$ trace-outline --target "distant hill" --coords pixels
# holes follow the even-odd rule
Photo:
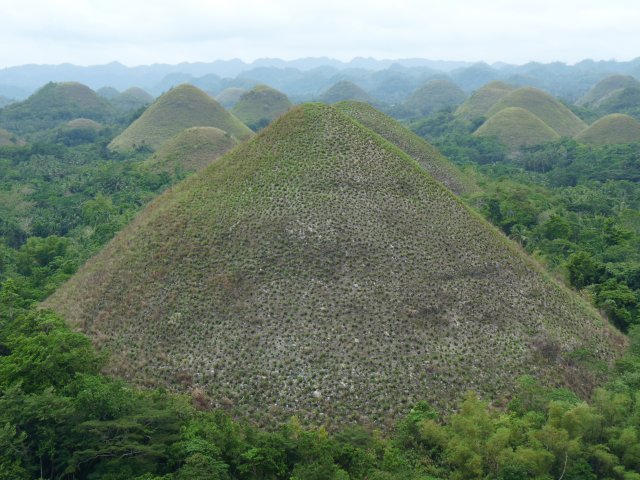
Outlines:
[[[430,144],[397,121],[363,102],[345,101],[334,105],[337,109],[359,122],[402,150],[416,161],[437,180],[444,184],[449,189],[458,194],[466,194],[476,192],[479,188],[454,165],[444,157]]]
[[[576,136],[576,140],[582,143],[593,144],[615,144],[640,143],[640,123],[630,116],[623,114],[610,114],[600,119]]]
[[[492,81],[476,91],[463,103],[459,106],[455,113],[459,117],[468,120],[472,120],[487,116],[490,109],[500,100],[516,88],[500,81]]]
[[[99,96],[108,100],[111,100],[120,95],[120,92],[116,89],[112,87],[101,87],[103,88],[99,88],[96,92]]]
[[[238,141],[229,134],[215,127],[192,127],[184,130],[163,144],[157,152],[143,163],[144,168],[154,172],[166,172],[181,175],[196,172],[207,166],[236,145]]]
[[[456,84],[448,80],[436,79],[428,82],[414,91],[405,101],[404,104],[407,109],[414,112],[418,116],[426,116],[437,111],[453,107],[456,107],[465,101],[466,95]]]
[[[15,101],[9,98],[2,96],[0,96],[0,108],[4,107],[11,104],[12,103],[16,102]]]
[[[185,84],[174,88],[161,96],[137,119],[124,131],[109,144],[111,150],[126,151],[143,147],[156,150],[172,137],[186,128],[197,126],[209,126],[219,128],[240,140],[248,138],[252,133],[250,129],[203,91],[193,86]]]
[[[229,87],[218,94],[215,98],[221,105],[228,109],[232,108],[239,100],[242,95],[248,91],[244,88],[238,87]]]
[[[90,119],[82,118],[77,118],[66,123],[56,129],[56,133],[55,142],[61,142],[67,145],[76,145],[84,143],[90,143],[96,141],[100,133],[104,129],[103,125]]]
[[[355,421],[384,426],[386,421],[403,415],[420,399],[443,408],[471,389],[496,401],[512,395],[517,377],[532,374],[544,385],[574,386],[586,395],[600,377],[593,365],[610,365],[625,347],[625,339],[579,296],[557,283],[519,249],[394,145],[334,108],[318,103],[292,109],[262,132],[154,200],[94,258],[44,303],[90,336],[97,346],[110,351],[107,371],[141,385],[159,385],[178,390],[204,389],[215,404],[256,421],[269,405],[268,421],[285,420],[296,414],[305,422],[342,426]]]
[[[625,113],[633,116],[637,119],[640,119],[640,87],[629,87],[621,89],[614,90],[598,101],[597,111],[604,114],[619,113]]]
[[[564,105],[559,101],[544,91],[534,88],[528,87],[524,87],[515,90],[509,93],[497,102],[488,112],[489,117],[506,108],[513,107],[518,107],[529,111],[558,133],[561,137],[573,137],[588,126]]]
[[[331,104],[347,100],[351,100],[368,103],[374,103],[374,99],[365,91],[360,87],[350,81],[341,81],[335,84],[321,94],[318,98],[319,101],[324,103]]]
[[[63,83],[49,83],[36,92],[26,100],[12,104],[0,110],[0,125],[8,130],[18,133],[29,133],[38,132],[61,125],[75,118],[86,118],[100,122],[108,121],[114,114],[113,109],[108,102],[87,86],[73,82],[65,82]]]
[[[154,97],[141,88],[132,87],[117,95],[111,99],[111,103],[120,111],[125,112],[131,112],[148,105],[154,101]]]
[[[538,117],[529,111],[518,107],[510,107],[501,110],[492,116],[475,131],[473,135],[495,137],[512,152],[519,150],[523,146],[542,144],[560,138],[557,132],[550,127]]]
[[[262,129],[275,119],[290,109],[292,105],[287,96],[281,92],[266,85],[258,85],[242,95],[231,111],[233,114],[250,128],[255,131]]]
[[[594,86],[582,97],[576,102],[577,105],[584,106],[598,107],[602,100],[613,92],[627,88],[632,87],[640,88],[640,81],[629,75],[612,75],[603,79]]]

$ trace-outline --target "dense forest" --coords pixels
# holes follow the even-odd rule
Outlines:
[[[280,426],[235,419],[230,409],[214,409],[209,395],[196,387],[185,395],[160,389],[141,389],[102,373],[110,352],[96,350],[88,337],[71,329],[60,316],[37,306],[135,217],[153,198],[183,178],[169,172],[154,173],[140,166],[152,154],[144,148],[122,154],[107,149],[109,142],[143,111],[123,116],[101,132],[58,128],[36,133],[29,144],[0,147],[0,479],[295,479],[514,479],[640,479],[640,153],[640,144],[588,145],[566,138],[524,148],[514,154],[494,138],[472,135],[482,121],[465,122],[446,109],[410,123],[411,129],[431,142],[480,186],[463,199],[559,279],[582,295],[628,337],[629,348],[613,367],[595,361],[589,366],[609,379],[587,399],[567,389],[542,387],[532,376],[519,377],[517,389],[510,398],[486,399],[471,391],[446,413],[420,401],[391,430],[368,425],[333,428],[305,424],[295,417]],[[585,107],[578,113],[586,119],[598,114]]]

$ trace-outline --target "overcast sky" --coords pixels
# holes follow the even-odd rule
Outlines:
[[[495,62],[524,63],[532,60],[546,62],[558,60],[573,63],[585,58],[628,60],[640,56],[640,2],[632,0],[329,0],[314,1],[292,0],[0,0],[0,67],[32,63],[60,64],[65,62],[87,65],[119,61],[127,65],[188,62],[238,58],[248,61],[263,57],[297,58],[311,56],[327,56],[345,60],[358,56],[379,58],[419,58]]]

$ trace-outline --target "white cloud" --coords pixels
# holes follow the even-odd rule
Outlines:
[[[0,66],[28,63],[60,63],[95,64],[117,60],[130,65],[159,62],[206,61],[238,57],[247,60],[263,57],[295,58],[305,56],[329,56],[347,60],[357,55],[384,58],[424,57],[436,59],[502,61],[521,63],[531,60],[574,62],[584,58],[628,60],[640,55],[640,11],[635,1],[553,0],[524,1],[500,0],[392,0],[328,0],[311,2],[288,0],[153,0],[3,0],[0,4]]]

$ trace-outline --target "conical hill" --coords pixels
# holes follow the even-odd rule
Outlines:
[[[473,134],[477,136],[490,136],[495,137],[511,151],[513,152],[518,150],[522,147],[530,145],[536,145],[559,139],[560,137],[555,131],[534,114],[529,111],[522,108],[515,107],[512,107],[501,110],[492,116],[479,127]]]
[[[295,414],[308,421],[343,425],[351,421],[380,422],[404,413],[416,401],[426,399],[442,407],[470,389],[489,396],[509,395],[518,376],[531,373],[546,384],[590,386],[594,380],[592,369],[582,367],[579,358],[610,362],[624,345],[623,337],[576,295],[553,281],[506,239],[396,147],[332,107],[312,103],[293,109],[252,139],[159,197],[45,303],[110,351],[110,372],[144,385],[166,385],[178,389],[203,388],[218,405],[224,404],[258,422],[268,409],[270,418],[286,419]]]
[[[232,113],[253,130],[256,131],[262,129],[275,119],[287,111],[292,105],[288,98],[284,93],[265,85],[258,85],[249,91],[243,94],[233,108]]]
[[[404,103],[406,108],[419,116],[425,116],[440,110],[453,107],[456,107],[465,101],[466,95],[462,89],[450,80],[444,79],[436,79],[428,82],[417,89],[406,99]]]
[[[350,81],[343,80],[345,81],[340,81],[333,85],[321,94],[318,100],[325,103],[331,104],[336,103],[341,101],[352,100],[369,103],[374,103],[374,99],[363,89],[359,86]]]
[[[50,82],[37,91],[24,101],[12,104],[0,110],[0,125],[7,130],[19,133],[32,133],[60,126],[73,119],[82,117],[101,122],[108,120],[114,115],[113,107],[102,97],[85,85],[75,82],[66,82],[56,83]]]
[[[143,163],[143,167],[154,172],[163,172],[183,174],[195,172],[200,170],[208,165],[232,148],[238,144],[237,140],[226,132],[214,127],[192,127],[184,130],[169,140],[152,156]]]
[[[640,123],[630,116],[623,114],[610,114],[598,120],[585,130],[575,137],[578,142],[590,144],[617,144],[636,143],[640,142]]]
[[[471,97],[459,106],[455,113],[459,117],[468,120],[472,120],[483,117],[486,117],[490,109],[500,100],[516,88],[499,81],[493,81],[474,92]]]
[[[468,194],[478,191],[477,185],[446,158],[441,155],[436,148],[394,119],[376,109],[370,105],[362,102],[346,101],[334,105],[341,111],[356,120],[405,152],[415,160],[437,180],[441,182],[448,188],[458,194]]]
[[[489,117],[506,108],[515,107],[522,108],[528,110],[563,137],[573,137],[588,126],[564,105],[559,101],[544,91],[530,87],[523,87],[511,92],[496,103],[488,112]]]
[[[168,91],[147,108],[143,114],[109,144],[110,149],[120,151],[128,151],[143,147],[156,150],[172,137],[186,128],[197,126],[209,126],[218,128],[241,140],[248,138],[252,133],[250,129],[203,91],[191,85],[183,84]]]
[[[620,75],[619,74],[609,76],[603,79],[591,88],[576,104],[582,106],[593,106],[598,107],[600,102],[615,91],[630,88],[640,88],[640,81],[629,75]]]

